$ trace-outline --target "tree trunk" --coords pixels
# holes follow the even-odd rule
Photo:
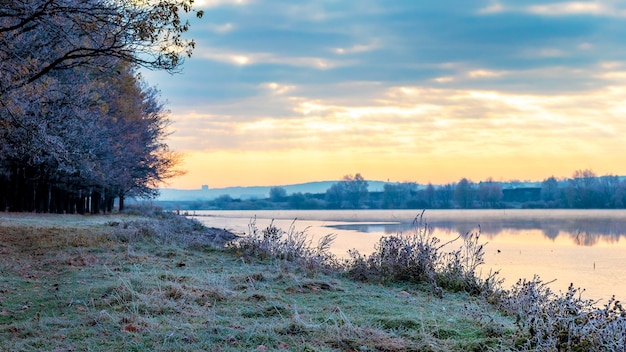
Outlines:
[[[122,191],[119,195],[119,212],[123,212],[124,208],[124,197],[125,197],[123,192]]]

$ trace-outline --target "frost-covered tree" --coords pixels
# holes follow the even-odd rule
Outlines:
[[[186,56],[190,55],[195,43],[182,37],[189,28],[189,23],[181,18],[185,13],[195,13],[199,18],[204,13],[193,9],[193,0],[1,0],[0,5],[0,99],[7,92],[37,81],[51,72],[94,64],[94,57],[112,57],[148,68],[175,71]]]
[[[163,141],[168,124],[167,113],[159,99],[158,92],[141,81],[127,63],[118,62],[116,69],[110,72],[95,71],[89,68],[77,68],[53,73],[43,79],[46,89],[40,91],[40,83],[26,86],[9,93],[12,104],[0,107],[0,187],[4,190],[0,195],[0,206],[17,211],[98,212],[112,208],[114,198],[119,197],[121,209],[125,195],[153,196],[159,183],[177,174],[174,167],[177,158]]]
[[[0,0],[0,209],[17,211],[94,212],[111,209],[114,197],[120,197],[120,208],[126,195],[151,196],[159,183],[177,173],[173,167],[178,156],[170,152],[163,140],[167,133],[167,112],[159,99],[157,91],[147,86],[135,73],[136,66],[176,71],[185,56],[189,55],[195,43],[182,37],[190,25],[181,18],[185,13],[194,13],[200,18],[203,12],[192,9],[193,0]]]

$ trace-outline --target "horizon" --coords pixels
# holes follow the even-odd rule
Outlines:
[[[261,188],[274,187],[285,187],[310,184],[315,183],[332,183],[341,181],[341,178],[334,180],[319,180],[286,184],[253,185],[236,185],[219,187],[221,186],[212,186],[206,183],[202,184],[195,188],[179,188],[168,186],[158,188],[161,189],[172,189],[184,191],[199,191],[203,190],[203,186],[208,186],[209,191],[210,190],[232,188],[253,188],[257,187]],[[395,183],[415,183],[419,185],[427,185],[430,183],[434,186],[440,186],[450,184],[455,184],[462,179],[465,178],[476,184],[488,181],[489,178],[481,180],[474,180],[466,177],[462,177],[454,182],[437,183],[433,182],[425,182],[425,183],[407,180],[403,181],[384,180],[370,179],[364,176],[365,180],[368,182]],[[523,179],[518,179],[500,180],[494,179],[491,181],[498,183],[540,183],[553,176],[558,182],[570,180],[573,175],[560,177],[554,175],[550,175],[539,180]],[[626,177],[626,175],[612,174],[596,174],[596,177],[611,176]]]
[[[465,177],[473,180],[542,179],[550,176],[567,177],[577,169],[592,169],[598,174],[626,174],[626,114],[626,47],[622,43],[622,21],[626,14],[626,4],[603,0],[575,2],[492,0],[472,2],[342,2],[304,1],[296,3],[274,0],[199,0],[196,6],[206,12],[202,20],[192,19],[188,36],[196,41],[195,54],[185,62],[181,73],[173,76],[163,72],[141,71],[149,84],[159,87],[171,113],[171,134],[167,141],[172,150],[185,154],[181,167],[187,174],[170,180],[170,187],[188,189],[205,183],[215,187],[292,184],[335,179],[358,171],[372,179],[446,184]]]

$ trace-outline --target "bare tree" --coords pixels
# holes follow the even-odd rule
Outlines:
[[[502,188],[498,183],[494,182],[492,178],[488,178],[485,182],[481,182],[478,187],[478,196],[479,200],[484,204],[482,205],[492,208],[496,208],[503,197],[503,193]]]
[[[438,201],[440,207],[445,208],[450,208],[451,206],[454,193],[454,185],[452,184],[445,184],[447,185],[442,185],[436,188],[436,198]]]
[[[361,208],[369,195],[368,190],[368,182],[358,173],[355,175],[345,175],[340,182],[334,184],[326,191],[326,198],[331,208]]]
[[[276,202],[284,201],[287,197],[287,192],[285,188],[279,187],[271,187],[269,193],[269,197],[271,201]]]
[[[388,183],[384,185],[383,194],[383,207],[391,209],[396,208],[406,208],[409,201],[411,198],[413,192],[414,194],[417,187],[414,183],[408,183]]]
[[[357,175],[347,175],[341,180],[345,185],[346,199],[352,208],[361,208],[368,197],[368,184],[366,180],[362,177],[360,173],[355,174]]]
[[[558,182],[554,176],[551,176],[543,181],[541,187],[541,200],[548,202],[553,202],[557,201],[559,197],[560,191],[558,187]]]
[[[454,193],[455,199],[459,207],[464,208],[470,208],[473,202],[474,196],[474,184],[469,179],[463,178],[456,184]]]
[[[52,71],[70,69],[80,66],[91,65],[96,57],[111,57],[149,68],[175,72],[186,56],[190,56],[195,43],[182,37],[191,25],[181,17],[186,13],[194,13],[201,18],[204,12],[193,10],[193,0],[53,0],[2,0],[0,8],[0,99],[7,92],[37,81]]]
[[[567,200],[570,207],[579,208],[586,208],[599,207],[598,180],[595,172],[589,169],[583,170],[576,170],[573,174],[565,191]]]

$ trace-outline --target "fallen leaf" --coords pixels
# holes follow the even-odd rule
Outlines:
[[[123,331],[132,332],[138,332],[139,330],[140,329],[132,324],[128,324],[123,327]]]

